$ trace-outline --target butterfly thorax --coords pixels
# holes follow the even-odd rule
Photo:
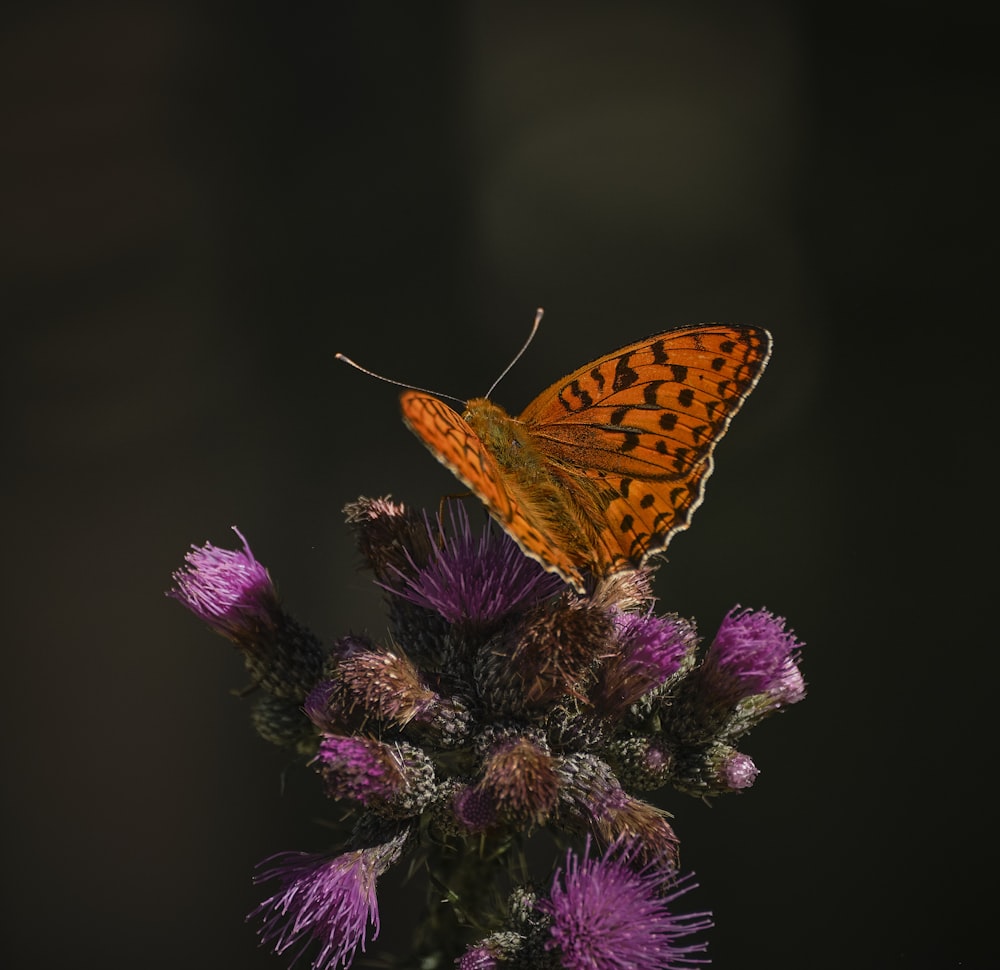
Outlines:
[[[528,426],[518,419],[512,417],[501,407],[486,399],[469,400],[463,418],[475,432],[501,471],[511,496],[529,520],[533,521],[548,538],[562,544],[565,549],[583,546],[588,540],[587,530],[582,527],[580,510],[569,500],[559,465],[541,452]]]
[[[467,409],[462,418],[471,426],[496,462],[504,472],[519,479],[523,473],[529,482],[544,474],[544,461],[530,440],[530,434],[522,423],[508,414],[503,408],[486,399],[474,399],[467,402]]]

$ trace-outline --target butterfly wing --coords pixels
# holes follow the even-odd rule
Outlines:
[[[583,578],[577,564],[566,550],[555,547],[545,535],[545,529],[516,497],[496,462],[472,427],[454,410],[432,395],[410,390],[401,394],[401,406],[404,422],[446,468],[476,495],[526,554],[582,591]]]
[[[625,347],[584,366],[551,386],[531,403],[519,419],[527,425],[539,450],[558,468],[571,496],[575,491],[586,509],[597,484],[603,520],[593,523],[597,531],[594,568],[599,575],[641,564],[648,556],[665,548],[675,533],[686,528],[703,497],[706,482],[713,468],[713,450],[758,379],[770,355],[771,339],[766,329],[708,324],[669,331]]]

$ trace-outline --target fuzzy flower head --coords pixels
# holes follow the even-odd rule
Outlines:
[[[268,571],[254,558],[246,539],[233,527],[243,544],[243,550],[225,550],[212,546],[194,547],[187,553],[184,567],[173,573],[175,587],[166,594],[179,601],[212,629],[234,642],[243,653],[247,668],[255,684],[276,697],[300,704],[319,678],[326,652],[316,637],[283,612]],[[279,726],[272,732],[268,726],[267,731],[277,737],[286,733]]]
[[[791,705],[805,697],[805,686],[798,667],[801,644],[791,632],[785,630],[785,620],[764,610],[741,610],[736,606],[724,619],[704,659],[702,666],[702,684],[718,703],[732,706],[754,695],[766,695],[772,707]]]
[[[496,797],[490,790],[480,785],[468,785],[457,789],[452,795],[451,808],[458,825],[468,833],[485,833],[499,823],[499,815]]]
[[[690,624],[676,616],[657,617],[651,613],[641,614],[617,612],[613,616],[619,648],[619,655],[604,667],[595,699],[598,708],[607,714],[622,713],[647,693],[665,683],[668,678],[680,669],[685,658],[694,649],[697,639],[695,630]]]
[[[564,585],[559,577],[545,571],[538,563],[524,555],[512,538],[488,524],[479,536],[474,535],[464,505],[450,507],[450,534],[446,535],[442,519],[425,519],[426,530],[432,544],[426,562],[421,563],[411,558],[406,569],[394,568],[397,578],[383,584],[388,591],[404,600],[437,613],[450,623],[462,622],[487,625],[502,618],[514,610],[542,600],[560,591]]]
[[[333,735],[325,735],[312,762],[326,782],[326,794],[331,798],[352,800],[368,808],[379,809],[385,816],[406,817],[418,813],[430,799],[434,790],[434,770],[430,759],[418,748],[400,741],[392,745],[370,738]]]
[[[518,828],[535,824],[543,824],[554,807],[561,782],[552,758],[545,744],[536,738],[512,736],[496,741],[485,753],[483,760],[484,776],[476,787],[489,804],[495,806],[498,814],[507,821],[516,823]]]
[[[261,865],[271,865],[255,878],[255,883],[278,880],[279,889],[249,914],[248,919],[261,919],[262,925],[258,932],[262,943],[271,946],[277,955],[294,949],[293,963],[313,942],[321,948],[311,964],[313,970],[333,970],[350,965],[358,948],[365,950],[368,924],[373,928],[372,939],[377,938],[380,928],[376,889],[377,878],[397,860],[408,835],[404,832],[385,844],[332,856],[290,852],[276,855]]]
[[[487,944],[479,944],[469,948],[457,963],[458,970],[495,970],[498,965],[497,960]]]
[[[688,878],[676,878],[672,871],[653,863],[636,866],[637,856],[633,842],[622,841],[610,846],[600,858],[591,857],[589,838],[582,857],[568,851],[565,867],[556,872],[549,898],[536,904],[538,909],[552,920],[545,949],[557,952],[560,965],[567,970],[629,970],[640,967],[656,970],[671,970],[709,962],[701,956],[707,945],[703,942],[685,942],[691,935],[705,930],[712,925],[709,913],[678,914],[673,911],[675,901],[694,886]]]
[[[468,731],[468,712],[460,700],[444,697],[427,686],[418,669],[410,659],[390,650],[364,646],[364,641],[345,637],[352,645],[350,651],[339,655],[330,665],[331,678],[321,681],[305,699],[304,711],[315,724],[328,733],[341,733],[340,727],[356,729],[381,728],[408,730],[414,739],[433,736],[444,746],[458,744]]]
[[[234,525],[233,530],[243,543],[243,550],[225,550],[207,543],[201,547],[192,546],[185,558],[185,565],[173,573],[175,587],[166,594],[177,600],[219,634],[238,642],[253,636],[262,628],[274,627],[278,611],[277,594],[268,572],[254,557],[244,536]]]
[[[433,545],[432,537],[428,535],[425,517],[404,505],[394,502],[389,496],[373,499],[363,497],[346,505],[343,510],[348,523],[354,529],[360,552],[381,582],[391,581],[400,570],[404,571],[416,564],[423,565],[429,556]]]
[[[263,924],[259,932],[262,943],[273,947],[276,955],[298,947],[296,957],[312,943],[318,943],[321,949],[311,965],[318,970],[331,970],[339,966],[349,966],[358,947],[365,951],[367,926],[370,922],[373,928],[372,938],[377,938],[380,928],[379,913],[375,891],[376,874],[362,851],[354,851],[333,858],[303,853],[284,853],[271,859],[272,868],[264,871],[255,881],[279,880],[280,889],[249,915],[259,917]]]

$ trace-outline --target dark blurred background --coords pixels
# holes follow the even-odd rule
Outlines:
[[[162,593],[191,542],[232,545],[235,522],[278,582],[289,609],[323,636],[384,629],[382,602],[359,565],[340,507],[361,493],[432,507],[455,483],[400,423],[396,391],[334,362],[338,350],[387,375],[464,397],[482,394],[523,341],[537,305],[548,311],[537,340],[494,396],[515,413],[556,377],[622,344],[671,326],[710,321],[761,323],[775,333],[773,362],[720,450],[707,501],[657,577],[660,607],[695,617],[708,636],[734,602],[784,614],[806,645],[807,702],[757,728],[744,745],[763,771],[752,791],[707,805],[664,792],[703,906],[716,912],[710,952],[717,968],[984,967],[994,950],[996,811],[992,796],[997,636],[984,603],[996,547],[987,501],[996,389],[994,286],[996,91],[987,80],[995,25],[956,6],[669,3],[228,4],[139,2],[8,7],[0,40],[3,103],[0,256],[3,290],[4,613],[14,623],[5,643],[2,965],[281,968],[242,919],[262,896],[250,883],[253,864],[277,850],[325,848],[318,781],[252,733],[239,656]],[[384,953],[400,946],[422,881],[399,892],[391,875],[381,889]]]

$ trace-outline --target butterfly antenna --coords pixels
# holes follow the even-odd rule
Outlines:
[[[525,342],[521,348],[485,394],[485,398],[489,398],[502,379],[506,376],[524,353],[532,341],[538,329],[544,313],[543,308],[537,308],[533,324],[530,332]]]
[[[405,388],[418,391],[436,396],[450,399],[463,405],[467,403],[462,399],[446,393],[432,391],[428,389],[407,383],[397,381],[374,372],[360,365],[345,355],[339,352],[335,354],[336,359],[345,363],[363,373],[386,383]]]

